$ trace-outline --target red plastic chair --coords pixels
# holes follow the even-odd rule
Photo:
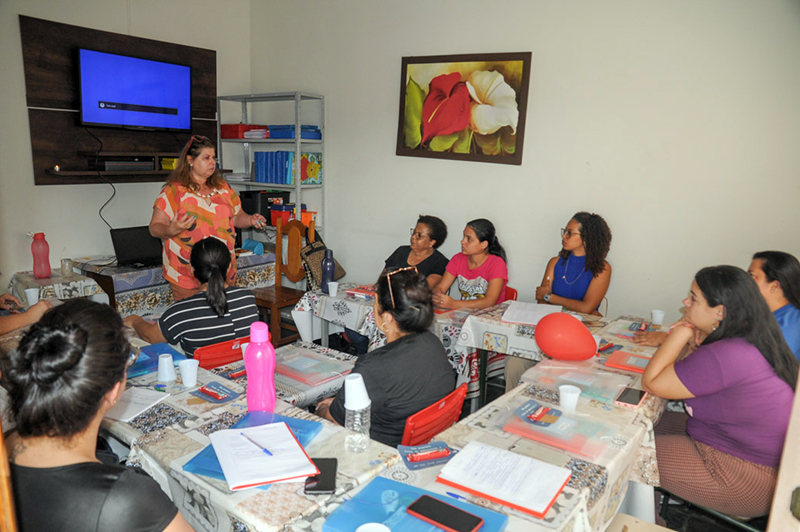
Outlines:
[[[453,392],[442,399],[411,416],[407,419],[401,445],[420,445],[430,442],[432,438],[457,422],[459,418],[467,392],[467,385],[465,382]]]
[[[518,297],[518,291],[510,286],[506,285],[505,294],[505,300],[512,300],[516,301]]]

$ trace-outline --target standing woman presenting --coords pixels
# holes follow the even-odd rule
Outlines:
[[[216,165],[214,144],[206,137],[194,135],[184,148],[176,168],[170,175],[155,202],[149,228],[152,235],[163,240],[163,276],[170,284],[175,301],[180,300],[197,293],[200,285],[191,270],[190,261],[191,250],[194,243],[212,235],[225,242],[232,255],[232,260],[227,277],[228,283],[234,286],[236,275],[236,261],[233,253],[236,228],[255,227],[259,229],[266,227],[266,219],[260,214],[249,215],[242,210],[239,197],[222,177]]]

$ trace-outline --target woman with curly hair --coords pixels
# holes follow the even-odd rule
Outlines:
[[[558,305],[572,311],[590,314],[601,315],[598,309],[607,292],[611,277],[611,265],[605,260],[609,250],[612,237],[611,231],[606,222],[600,215],[586,212],[579,212],[574,215],[565,228],[561,228],[562,249],[558,256],[551,258],[548,263],[541,284],[536,290],[536,298],[539,303]],[[510,390],[517,385],[522,374],[533,365],[533,361],[510,356],[506,360],[506,389]]]

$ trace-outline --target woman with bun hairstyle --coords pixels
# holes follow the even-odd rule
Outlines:
[[[477,219],[469,222],[463,232],[461,243],[461,252],[453,257],[448,264],[442,279],[433,291],[433,304],[439,308],[464,308],[476,310],[491,307],[504,301],[508,276],[505,251],[499,242],[493,223],[486,219]],[[457,300],[448,295],[450,288],[455,281],[462,298]]]
[[[664,399],[685,401],[686,413],[665,412],[655,429],[655,443],[661,486],[684,500],[727,514],[749,517],[765,516],[770,509],[797,383],[798,365],[756,284],[745,271],[733,266],[704,267],[695,276],[684,304],[684,317],[671,327],[671,331],[645,368],[641,383],[645,390]]]
[[[131,352],[119,315],[108,306],[83,299],[71,299],[45,313],[39,322],[31,326],[10,358],[10,367],[2,377],[9,391],[11,413],[17,424],[16,431],[7,440],[16,514],[20,530],[57,530],[94,531],[123,530],[180,532],[193,530],[157,483],[140,469],[100,463],[96,455],[96,444],[101,421],[125,390],[125,372]]]
[[[250,289],[227,286],[226,276],[231,264],[231,255],[224,243],[215,237],[208,237],[194,244],[191,254],[191,265],[193,273],[199,284],[199,293],[169,306],[157,323],[148,322],[138,316],[125,317],[125,324],[133,328],[141,338],[151,343],[167,342],[174,345],[180,345],[190,358],[197,348],[248,336],[250,324],[260,319],[254,295]]]
[[[387,445],[398,446],[401,442],[407,418],[448,395],[455,388],[455,376],[442,344],[429,329],[433,319],[431,292],[426,279],[412,266],[393,271],[380,276],[375,288],[374,312],[376,324],[386,335],[387,344],[358,358],[352,371],[362,375],[371,403],[371,418],[370,437]],[[326,399],[317,404],[316,414],[343,426],[345,416],[345,390],[343,386],[334,398]]]

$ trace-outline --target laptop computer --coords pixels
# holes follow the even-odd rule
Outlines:
[[[161,239],[151,236],[148,226],[111,229],[110,233],[118,265],[139,268],[156,266],[162,264],[162,249],[163,245]]]

